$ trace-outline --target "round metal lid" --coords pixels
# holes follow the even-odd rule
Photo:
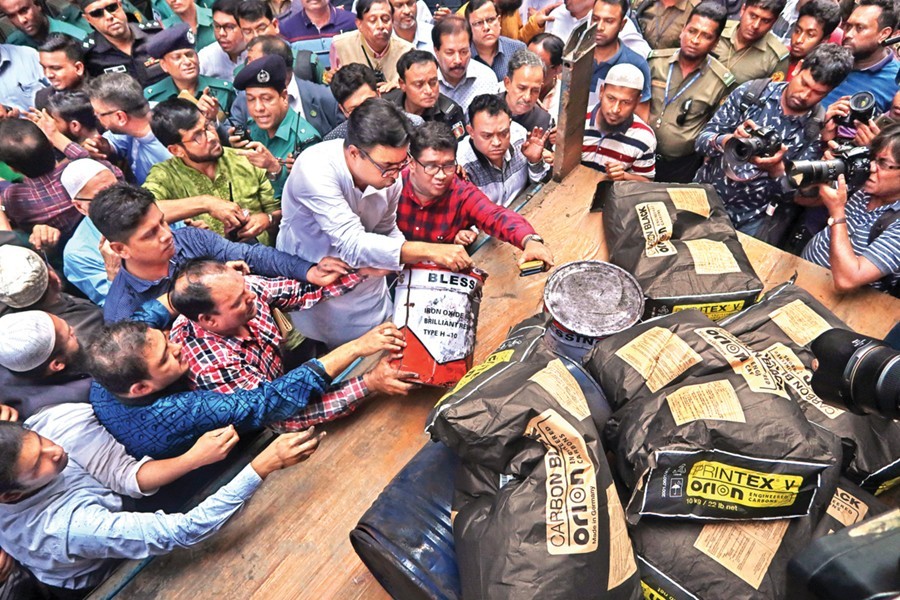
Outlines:
[[[587,337],[603,337],[614,334],[635,324],[641,317],[644,307],[644,294],[636,279],[624,269],[603,261],[588,260],[569,263],[558,268],[547,280],[544,292],[544,305],[556,322],[567,330]]]

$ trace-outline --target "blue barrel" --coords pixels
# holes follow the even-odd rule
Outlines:
[[[457,600],[461,593],[450,515],[454,489],[454,477],[459,460],[444,444],[428,442],[388,485],[362,517],[350,536],[351,543],[362,561],[382,586],[393,598],[405,600]]]

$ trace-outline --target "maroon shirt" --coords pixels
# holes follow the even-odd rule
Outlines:
[[[455,176],[445,195],[426,206],[422,205],[413,191],[408,171],[403,172],[403,187],[397,209],[397,226],[408,240],[436,243],[452,243],[458,231],[475,226],[487,234],[521,248],[525,237],[536,232],[527,220],[515,212],[494,203],[473,184]]]

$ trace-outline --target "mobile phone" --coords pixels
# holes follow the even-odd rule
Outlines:
[[[520,271],[519,276],[522,277],[528,276],[543,272],[545,269],[545,263],[540,260],[533,260],[524,263],[518,266]]]

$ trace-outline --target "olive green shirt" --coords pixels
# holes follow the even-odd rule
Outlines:
[[[735,48],[733,40],[737,34],[738,21],[728,21],[715,51],[719,60],[734,76],[736,86],[751,80],[770,77],[774,82],[784,81],[789,67],[789,50],[771,31],[751,45],[746,47],[739,51]]]
[[[205,175],[186,165],[179,157],[173,157],[155,165],[151,169],[143,185],[158,200],[168,200],[179,199],[207,194],[226,200],[233,201],[252,214],[263,212],[267,214],[280,210],[280,201],[275,199],[272,185],[267,178],[265,170],[253,166],[246,157],[239,155],[231,148],[224,148],[224,152],[218,161],[215,180],[211,180]],[[209,225],[210,229],[220,234],[224,233],[223,223],[207,214],[197,217]],[[265,232],[257,238],[261,244],[271,245],[269,234]]]
[[[652,50],[648,58],[651,75],[651,102],[649,123],[656,133],[658,153],[668,159],[683,157],[693,153],[695,140],[710,119],[733,84],[734,78],[721,63],[711,56],[699,70],[700,74],[695,80],[692,72],[685,78],[678,63],[679,49]],[[678,124],[677,119],[688,100],[692,101],[682,124]],[[664,106],[666,83],[671,68],[671,75],[669,90],[669,106]]]
[[[661,0],[654,0],[640,3],[638,21],[644,38],[652,49],[678,48],[680,44],[680,35],[688,19],[690,13],[701,0],[678,0],[672,7],[666,7]]]
[[[227,115],[230,111],[235,98],[235,92],[231,83],[227,81],[211,77],[200,75],[198,80],[197,91],[198,95],[208,87],[212,96],[216,98],[222,111]],[[177,96],[180,92],[171,76],[168,76],[158,82],[144,89],[144,96],[149,102],[158,103]]]

